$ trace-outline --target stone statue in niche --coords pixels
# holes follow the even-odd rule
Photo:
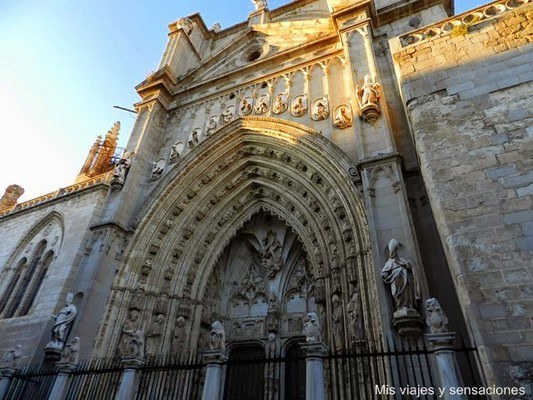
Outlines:
[[[192,149],[192,148],[196,147],[199,143],[199,136],[200,130],[198,127],[191,132],[189,141],[188,142],[188,147]]]
[[[385,284],[389,286],[394,305],[393,322],[394,326],[402,336],[411,337],[419,336],[423,331],[423,323],[417,310],[420,294],[419,285],[414,265],[410,261],[402,259],[398,255],[399,242],[392,238],[388,245],[389,258],[381,272],[381,276]]]
[[[417,309],[417,302],[420,298],[420,293],[415,275],[415,269],[413,264],[409,261],[399,257],[398,254],[399,244],[395,239],[391,239],[388,245],[389,258],[382,270],[381,275],[384,282],[390,286],[391,294],[395,305],[395,309],[399,310],[403,308]]]
[[[165,159],[161,158],[160,159],[156,161],[153,165],[150,176],[150,180],[153,181],[160,179],[163,173],[166,163]]]
[[[115,165],[113,176],[113,180],[115,183],[124,184],[127,174],[131,164],[131,160],[132,154],[126,151],[123,156]]]
[[[130,339],[128,350],[125,356],[134,357],[144,358],[144,348],[145,344],[144,339],[144,331],[139,329],[133,332],[133,334]]]
[[[267,0],[252,0],[253,5],[254,4],[256,12],[264,9],[267,7]]]
[[[147,332],[146,345],[146,353],[149,355],[156,355],[158,351],[158,346],[162,337],[163,333],[165,318],[164,314],[157,314],[153,319],[149,328]]]
[[[73,293],[68,293],[66,297],[66,304],[57,315],[52,315],[52,317],[55,321],[52,328],[51,341],[47,344],[46,348],[49,348],[62,350],[65,346],[68,333],[78,313],[77,308],[72,302],[74,297]]]
[[[347,310],[350,320],[350,324],[353,330],[353,337],[355,341],[362,340],[362,333],[361,308],[361,304],[360,295],[358,290],[354,290],[347,306]]]
[[[306,336],[306,342],[317,342],[321,340],[320,325],[318,317],[316,313],[312,312],[307,314],[306,321],[304,324],[302,333]]]
[[[332,329],[333,337],[333,341],[334,345],[337,350],[344,348],[343,337],[343,310],[340,297],[336,293],[332,297],[332,316],[331,316],[333,324]]]
[[[21,345],[17,345],[12,349],[5,353],[1,359],[0,360],[0,369],[16,369],[18,366],[18,360],[22,355],[20,350],[22,346]]]
[[[182,150],[183,152],[184,147],[184,143],[180,141],[181,142],[176,142],[171,148],[171,150],[169,158],[169,164],[173,164],[179,161]]]
[[[234,119],[235,115],[235,107],[234,105],[230,105],[225,108],[221,115],[221,120],[222,124],[226,124],[230,122]]]
[[[264,249],[262,253],[262,263],[267,272],[267,276],[272,280],[281,269],[283,265],[282,258],[282,250],[280,241],[279,241],[275,232],[271,230],[267,231],[267,236],[264,240]]]
[[[334,113],[334,126],[339,129],[345,129],[353,125],[353,120],[350,106],[344,104],[335,108]]]
[[[133,293],[130,303],[130,310],[141,310],[143,307],[144,290],[141,288],[137,288]]]
[[[313,102],[312,107],[312,111],[311,115],[312,119],[317,121],[326,119],[329,115],[329,112],[328,101],[326,97],[322,97],[322,98],[317,99]]]
[[[133,308],[129,313],[129,317],[124,323],[122,329],[121,339],[119,347],[119,353],[122,355],[127,355],[129,351],[129,346],[132,339],[136,330],[139,316],[139,312]]]
[[[307,101],[307,96],[305,95],[301,95],[294,98],[293,99],[291,105],[291,114],[294,116],[298,117],[302,116],[306,113],[308,108]]]
[[[176,319],[176,323],[173,332],[173,336],[172,345],[174,353],[180,353],[183,349],[183,344],[185,341],[185,329],[186,319],[183,315],[179,315]]]
[[[205,135],[208,136],[215,132],[218,126],[218,116],[213,116],[211,117],[210,117],[207,123],[205,130]]]
[[[258,114],[264,114],[268,111],[269,107],[269,101],[270,99],[268,94],[261,94],[263,95],[259,96],[256,102],[255,111]]]
[[[435,334],[448,332],[448,319],[441,306],[439,302],[435,298],[431,298],[426,300],[426,323],[429,329],[430,333]]]
[[[194,26],[192,21],[188,18],[184,17],[179,19],[176,23],[176,28],[178,29],[182,29],[188,36],[192,31]]]
[[[380,114],[379,103],[381,91],[381,86],[377,83],[375,83],[372,77],[368,74],[365,74],[363,85],[357,85],[356,89],[358,102],[361,109],[361,117],[365,122],[372,123],[376,121]]]
[[[61,354],[60,362],[64,363],[77,364],[79,363],[79,359],[80,341],[79,337],[75,337],[71,343],[67,344]]]
[[[252,111],[252,100],[250,97],[246,97],[242,99],[240,103],[240,110],[241,114],[245,116],[250,114]]]
[[[274,114],[280,114],[286,111],[288,107],[287,98],[287,94],[285,93],[279,93],[275,98],[272,110]]]
[[[278,332],[281,314],[280,309],[280,303],[279,299],[276,294],[272,292],[269,297],[269,307],[267,315],[267,330],[270,332]]]
[[[225,351],[225,333],[223,325],[220,321],[214,321],[211,326],[210,337],[210,349],[213,350]]]

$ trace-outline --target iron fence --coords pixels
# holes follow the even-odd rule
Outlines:
[[[46,365],[28,365],[21,368],[12,376],[11,383],[6,395],[6,399],[15,400],[26,400],[30,399],[35,400],[47,400],[55,380],[56,372],[54,368]]]
[[[119,357],[109,359],[93,359],[83,362],[71,373],[69,387],[65,398],[66,400],[107,399],[113,399],[119,387],[122,370]]]

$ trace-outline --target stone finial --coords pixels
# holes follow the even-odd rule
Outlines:
[[[220,32],[222,28],[220,23],[218,22],[217,22],[212,25],[211,29],[216,33]]]
[[[448,323],[448,319],[441,306],[439,302],[435,298],[431,298],[426,300],[426,323],[429,329],[430,333],[434,334],[437,333],[447,333],[448,329],[447,325]]]
[[[307,314],[306,321],[304,324],[302,332],[306,337],[306,342],[318,342],[321,340],[320,327],[319,319],[316,313],[312,312]]]
[[[15,369],[18,367],[18,360],[21,356],[21,345],[17,345],[12,349],[5,353],[3,357],[0,360],[0,368],[4,368]]]
[[[61,354],[60,362],[64,363],[77,364],[79,363],[79,359],[80,341],[79,337],[75,337],[71,343],[67,344]]]
[[[177,29],[181,29],[188,35],[191,33],[194,27],[193,23],[189,18],[185,17],[179,19],[176,23],[176,27]]]
[[[255,10],[258,11],[265,9],[267,6],[267,0],[251,0],[255,7]]]
[[[225,351],[225,331],[223,326],[221,322],[217,320],[213,322],[211,326],[210,339],[210,350],[218,350]]]
[[[4,195],[0,199],[0,211],[14,206],[17,204],[17,200],[21,197],[24,192],[24,189],[18,185],[14,184],[8,186],[5,191]]]

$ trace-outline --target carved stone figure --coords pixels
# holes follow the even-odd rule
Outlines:
[[[426,319],[426,323],[429,329],[430,333],[434,334],[437,333],[443,333],[448,332],[448,319],[441,306],[439,302],[435,298],[431,298],[426,300],[426,312],[427,316]]]
[[[345,129],[353,125],[353,120],[350,107],[347,105],[339,105],[334,111],[334,126],[339,129]]]
[[[0,360],[0,368],[4,368],[15,369],[18,367],[18,360],[21,356],[21,345],[17,345],[16,347],[6,352]]]
[[[120,354],[124,356],[129,355],[130,343],[132,339],[137,328],[137,323],[139,316],[139,312],[136,309],[130,310],[129,317],[124,323],[122,329],[122,333],[120,345],[119,350]]]
[[[264,240],[264,249],[262,255],[262,261],[263,265],[267,272],[268,277],[272,279],[281,269],[283,265],[282,258],[282,251],[281,244],[278,239],[276,233],[271,230],[267,232],[267,236]]]
[[[305,95],[295,97],[292,101],[291,106],[291,114],[294,116],[299,117],[305,114],[307,111],[308,106],[307,105],[307,96]]]
[[[77,364],[79,363],[79,352],[80,348],[79,337],[75,337],[71,343],[67,344],[61,354],[60,362],[66,363]]]
[[[379,84],[375,82],[369,74],[366,74],[364,78],[364,82],[360,87],[358,84],[356,89],[358,102],[361,109],[361,117],[366,122],[372,123],[379,117],[380,111],[379,107],[380,93],[381,88]]]
[[[210,350],[218,350],[225,351],[225,333],[224,328],[221,322],[216,321],[211,324],[210,339]]]
[[[197,145],[199,144],[199,135],[200,129],[198,128],[191,132],[190,138],[188,142],[188,146],[189,148],[193,148]]]
[[[343,313],[342,304],[339,296],[335,294],[332,297],[332,316],[331,316],[333,324],[332,328],[333,338],[333,342],[337,350],[342,349],[343,347]]]
[[[286,111],[288,107],[287,98],[287,94],[283,93],[279,93],[275,98],[272,110],[274,114],[280,114]]]
[[[208,136],[215,132],[218,126],[218,116],[213,116],[211,117],[210,117],[207,123],[205,130],[205,135]]]
[[[217,22],[212,25],[211,29],[216,33],[220,32],[222,28],[220,23],[218,22]]]
[[[129,345],[128,353],[125,355],[135,357],[144,358],[144,332],[141,330],[136,330],[131,337]]]
[[[318,317],[316,313],[312,312],[307,314],[306,322],[304,324],[302,333],[306,336],[306,342],[317,342],[321,340],[320,325]]]
[[[163,172],[166,165],[166,161],[162,158],[153,163],[150,178],[151,181],[155,181],[161,178]]]
[[[221,122],[224,124],[226,124],[232,121],[235,117],[235,106],[233,105],[229,105],[231,106],[227,106],[222,113],[221,118]]]
[[[350,320],[350,324],[353,330],[353,336],[356,341],[362,339],[362,332],[361,309],[361,304],[360,295],[358,291],[354,290],[347,306],[347,310]]]
[[[49,348],[54,348],[62,350],[64,348],[69,330],[77,314],[77,307],[72,304],[73,298],[74,297],[72,293],[68,293],[66,299],[66,304],[57,315],[51,315],[55,322],[52,328],[51,340],[46,347]]]
[[[263,114],[267,112],[269,107],[269,98],[268,94],[262,94],[257,100],[255,108],[255,112],[259,114]]]
[[[14,206],[17,204],[17,200],[21,197],[24,192],[23,188],[17,185],[9,185],[6,189],[4,194],[0,200],[0,211]]]
[[[391,294],[394,301],[396,311],[406,308],[416,310],[417,306],[417,301],[420,298],[418,286],[414,272],[414,266],[410,261],[400,258],[397,253],[399,244],[394,238],[388,243],[389,258],[381,272],[382,278],[386,284],[390,285]]]
[[[322,120],[326,119],[329,115],[328,101],[327,98],[323,97],[314,101],[312,105],[312,111],[311,116],[313,120]]]
[[[184,147],[184,143],[180,141],[180,142],[175,143],[171,148],[171,150],[169,158],[169,163],[172,164],[178,162],[180,158],[181,152],[182,152]]]
[[[257,11],[262,10],[266,8],[267,6],[267,1],[265,0],[252,0],[253,5],[254,4],[256,12]]]
[[[240,107],[240,111],[242,115],[249,115],[252,111],[252,104],[251,99],[250,97],[246,97],[241,100]]]
[[[125,152],[123,156],[115,165],[114,171],[113,174],[113,179],[117,181],[118,182],[123,184],[126,178],[126,176],[131,164],[131,155],[129,152]]]
[[[179,354],[182,350],[183,344],[185,341],[185,328],[186,320],[183,315],[179,315],[176,319],[176,323],[173,332],[173,342],[172,344],[174,354]]]
[[[179,19],[176,23],[176,28],[179,29],[183,29],[186,34],[189,35],[192,31],[194,27],[193,22],[188,18],[184,17]]]
[[[163,333],[165,318],[164,314],[158,314],[153,320],[149,328],[147,333],[146,346],[146,350],[147,354],[152,355],[156,355],[158,346],[160,342]]]

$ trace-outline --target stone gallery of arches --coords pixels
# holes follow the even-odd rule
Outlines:
[[[33,200],[16,203],[24,189],[12,184],[0,201],[0,399],[283,399],[532,398],[533,361],[531,314],[533,230],[531,156],[531,6],[528,0],[498,0],[455,17],[451,0],[296,0],[272,11],[265,0],[252,1],[248,20],[226,29],[217,24],[209,29],[198,13],[169,24],[169,41],[158,70],[136,87],[141,100],[135,104],[137,120],[125,149],[118,148],[119,122],[93,144],[74,184]]]

